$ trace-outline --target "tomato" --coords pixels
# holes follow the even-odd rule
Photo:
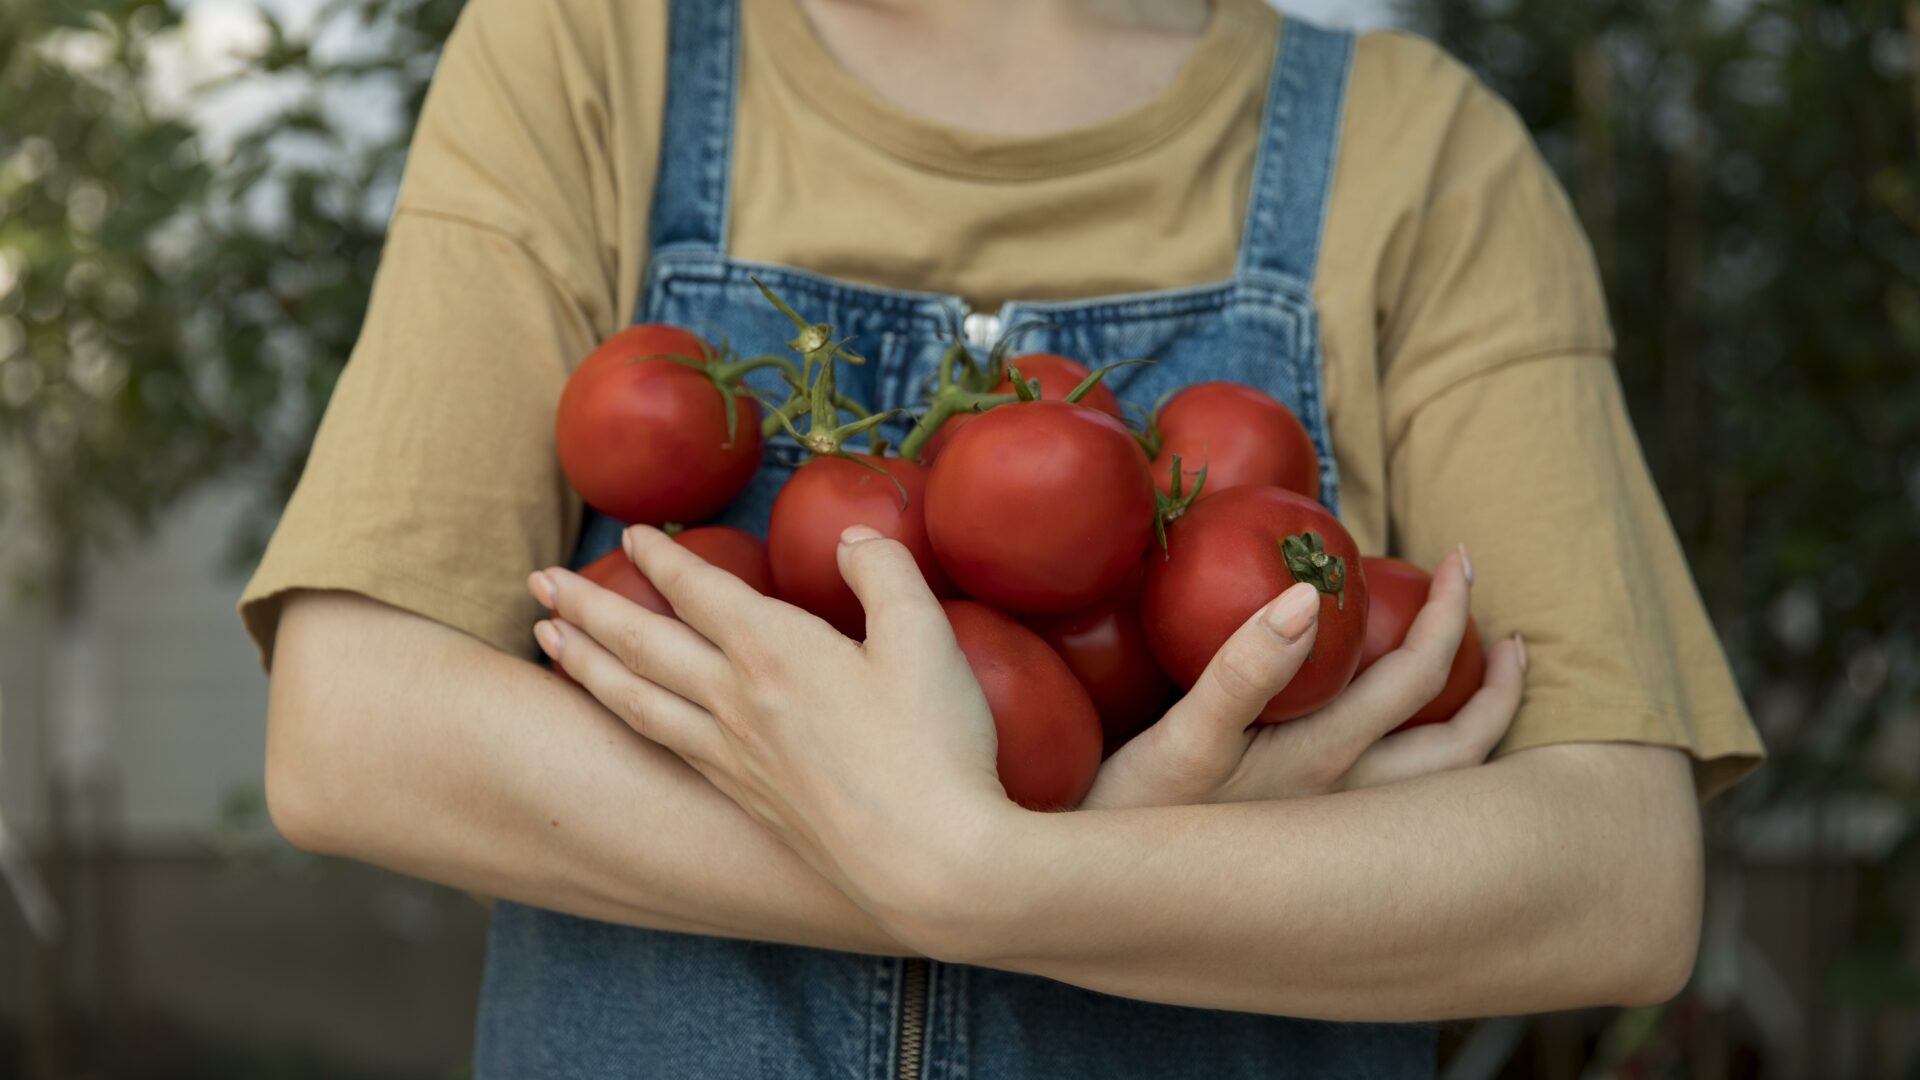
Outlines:
[[[1088,607],[1064,614],[1027,616],[1023,621],[1058,653],[1093,701],[1108,740],[1122,740],[1158,720],[1175,688],[1152,654],[1141,625],[1139,607],[1143,565],[1137,564],[1120,586]]]
[[[1040,637],[1004,614],[976,601],[952,600],[942,602],[958,643],[989,703],[998,739],[997,770],[1009,798],[1034,810],[1068,809],[1078,804],[1091,787],[1102,757],[1102,728],[1092,702],[1067,667]]]
[[[1140,558],[1153,534],[1156,505],[1146,461],[1128,428],[1113,417],[1080,404],[1043,400],[1002,405],[979,415],[954,436],[929,471],[926,495],[927,529],[940,564],[963,592],[1013,613],[1061,613],[1087,606],[1114,589]]]
[[[760,405],[742,393],[732,396],[733,432],[728,431],[729,407],[716,379],[724,379],[714,365],[694,366],[663,356],[704,357],[711,352],[695,334],[670,326],[643,323],[613,336],[578,366],[563,390],[556,419],[556,446],[561,467],[571,485],[591,507],[626,523],[696,523],[716,516],[750,481],[761,459]]]
[[[1386,653],[1399,648],[1427,598],[1433,578],[1418,566],[1389,556],[1363,558],[1369,601],[1364,645],[1356,674],[1363,672]],[[1477,626],[1470,615],[1464,635],[1453,659],[1443,691],[1396,730],[1450,719],[1480,689],[1485,677],[1484,651]]]
[[[766,544],[743,530],[726,526],[708,526],[685,530],[674,536],[675,541],[717,567],[729,571],[763,594],[771,592]],[[623,549],[617,548],[579,570],[582,576],[658,614],[672,616],[674,612],[668,602],[633,564]]]
[[[1177,684],[1190,689],[1223,643],[1256,611],[1299,580],[1313,580],[1322,590],[1318,630],[1311,654],[1285,689],[1270,700],[1258,719],[1269,724],[1299,717],[1326,705],[1349,683],[1359,662],[1368,610],[1367,582],[1357,546],[1340,522],[1320,504],[1300,494],[1270,487],[1241,487],[1202,497],[1167,527],[1167,554],[1149,559],[1142,599],[1142,624],[1153,653]],[[1309,558],[1311,533],[1325,546],[1322,559]]]
[[[1204,490],[1215,494],[1239,486],[1267,486],[1284,488],[1315,499],[1320,491],[1320,461],[1311,439],[1301,421],[1282,403],[1258,389],[1230,382],[1210,382],[1189,386],[1169,399],[1155,416],[1158,444],[1152,467],[1152,477],[1163,492],[1169,491],[1172,459],[1180,456],[1184,473],[1192,477],[1203,465],[1208,469]]]
[[[855,524],[867,525],[907,546],[936,595],[950,594],[953,588],[934,557],[926,522],[927,471],[922,466],[899,458],[855,454],[859,460],[884,470],[884,474],[853,460],[835,456],[816,457],[799,467],[774,501],[769,524],[768,541],[774,595],[821,617],[851,638],[864,639],[864,609],[841,575],[837,555],[841,532]]]
[[[1007,362],[1009,368],[1018,370],[1025,380],[1039,382],[1039,397],[1044,400],[1063,400],[1091,374],[1091,369],[1076,361],[1053,353],[1030,353],[1011,358]],[[1102,383],[1091,387],[1080,403],[1123,420],[1121,404],[1112,390]],[[997,393],[1011,393],[1015,391],[1012,374],[1010,370],[992,392]]]

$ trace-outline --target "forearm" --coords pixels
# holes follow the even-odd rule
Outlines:
[[[636,735],[595,701],[546,672],[433,622],[350,594],[312,593],[290,599],[278,633],[270,713],[267,792],[275,821],[295,844],[477,892],[606,921],[656,928],[868,952],[905,952],[866,915],[675,756]]]
[[[1534,750],[1488,765],[1367,791],[1271,803],[1028,816],[992,854],[971,914],[948,909],[949,924],[924,930],[931,951],[1067,981],[1105,992],[1172,1003],[1338,1020],[1421,1020],[1537,1011],[1670,997],[1691,967],[1699,916],[1699,837],[1690,777],[1682,754],[1643,747],[1583,746]]]

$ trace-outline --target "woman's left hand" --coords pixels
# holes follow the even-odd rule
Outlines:
[[[942,879],[939,865],[985,846],[1000,815],[1018,813],[997,780],[995,732],[989,708],[945,617],[907,550],[867,528],[848,529],[837,552],[843,576],[863,604],[870,632],[867,644],[851,641],[813,615],[759,593],[650,528],[634,527],[623,535],[627,553],[680,617],[658,616],[570,572],[556,568],[532,575],[528,587],[556,616],[535,628],[543,650],[575,680],[641,734],[678,754],[877,918],[913,917],[917,890]]]
[[[1310,654],[1316,639],[1319,598],[1310,585],[1297,584],[1257,612],[1223,645],[1193,687],[1159,720],[1107,758],[1083,806],[1090,808],[1122,808],[1306,797],[1387,784],[1481,763],[1509,728],[1522,699],[1527,654],[1518,635],[1497,643],[1488,651],[1483,687],[1449,720],[1392,733],[1444,686],[1469,620],[1470,565],[1464,547],[1437,566],[1430,593],[1401,646],[1365,671],[1328,705],[1307,716],[1271,726],[1254,722],[1271,697],[1284,688]]]

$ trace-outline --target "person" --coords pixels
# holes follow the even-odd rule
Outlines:
[[[566,0],[471,0],[446,50],[420,122],[364,330],[320,427],[311,459],[240,608],[272,673],[266,775],[272,818],[292,843],[495,897],[475,1049],[476,1076],[1322,1076],[1431,1074],[1435,1020],[1666,999],[1689,977],[1701,913],[1699,803],[1755,768],[1763,755],[1640,456],[1611,363],[1613,344],[1592,258],[1569,206],[1513,112],[1462,67],[1417,36],[1327,31],[1249,0]],[[871,620],[864,645],[578,503],[555,464],[553,412],[571,365],[629,320],[683,325],[749,353],[778,350],[793,328],[759,299],[753,277],[856,342],[869,363],[843,372],[843,387],[875,409],[909,407],[958,322],[978,344],[1039,319],[1023,346],[1097,361],[1148,356],[1113,382],[1136,405],[1180,384],[1224,378],[1265,388],[1301,416],[1322,457],[1322,496],[1368,553],[1394,552],[1438,571],[1414,633],[1321,714],[1249,734],[1247,723],[1311,648],[1313,619],[1283,593],[1236,635],[1190,694],[1105,766],[1082,810],[1031,814],[999,792],[982,696],[900,547],[854,530],[839,557]],[[1470,610],[1492,642],[1486,686],[1458,719],[1382,739],[1437,687]],[[686,622],[655,619],[565,571],[622,543]],[[759,529],[788,468],[777,448],[723,521]],[[589,693],[530,663],[539,642]]]

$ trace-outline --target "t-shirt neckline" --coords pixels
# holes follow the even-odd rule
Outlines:
[[[774,45],[766,51],[783,84],[803,103],[846,132],[892,156],[931,171],[989,180],[1035,179],[1084,172],[1143,153],[1179,131],[1216,96],[1246,62],[1262,37],[1246,6],[1269,12],[1258,0],[1214,0],[1205,29],[1170,83],[1146,102],[1106,120],[1091,125],[1035,136],[1004,135],[952,127],[894,105],[841,65],[825,45],[796,0],[758,0]]]

